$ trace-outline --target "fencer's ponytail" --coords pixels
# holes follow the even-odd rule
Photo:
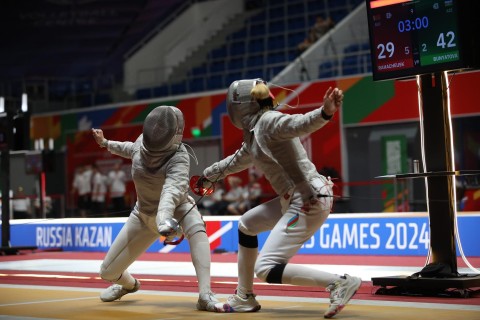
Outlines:
[[[259,83],[253,87],[251,91],[251,96],[256,100],[263,100],[269,97],[269,90],[267,86],[263,83]]]
[[[263,111],[270,110],[273,108],[273,100],[271,96],[270,95],[269,89],[266,84],[262,83],[259,83],[253,87],[251,91],[251,95],[259,104],[262,107]]]

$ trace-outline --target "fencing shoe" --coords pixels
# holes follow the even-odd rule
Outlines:
[[[133,289],[126,289],[120,285],[116,284],[114,284],[109,287],[103,291],[102,291],[100,295],[100,299],[104,302],[109,302],[113,301],[118,300],[125,295],[129,293],[133,293],[139,290],[140,286],[140,282],[136,279],[135,280],[135,284]]]
[[[261,309],[261,306],[255,298],[257,296],[254,294],[246,294],[245,298],[241,296],[235,290],[235,294],[229,297],[226,302],[223,306],[223,312],[255,312]]]
[[[207,292],[200,294],[200,295],[196,306],[198,310],[202,311],[219,312],[225,312],[223,309],[223,304],[219,302],[219,301],[215,296],[213,292]]]
[[[330,305],[328,309],[324,314],[324,318],[331,318],[342,310],[359,288],[361,284],[361,279],[357,277],[353,277],[346,274],[341,279],[331,284],[326,288],[330,293]]]

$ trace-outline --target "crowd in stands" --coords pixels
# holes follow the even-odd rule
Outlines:
[[[79,166],[76,170],[73,180],[71,192],[76,200],[77,216],[82,217],[122,216],[128,216],[131,209],[127,207],[125,199],[126,195],[126,188],[127,178],[125,173],[121,168],[121,164],[117,163],[113,167],[106,175],[99,169],[97,165],[89,165]]]
[[[335,26],[335,22],[333,21],[331,17],[323,18],[321,15],[316,18],[315,24],[309,29],[306,37],[297,47],[298,53],[300,54],[307,50],[307,49],[324,35],[331,29]]]
[[[226,179],[228,186],[228,192],[223,180],[218,181],[215,186],[215,190],[212,195],[203,199],[198,205],[199,208],[204,215],[241,215],[251,208],[252,208],[260,204],[263,193],[262,187],[258,180],[258,175],[253,172],[249,172],[249,181],[244,186],[242,179],[237,176],[230,176]]]
[[[129,216],[131,209],[126,203],[127,183],[127,177],[121,163],[116,163],[108,170],[100,170],[96,164],[83,165],[76,168],[71,191],[75,201],[74,205],[75,210],[74,217],[108,217]],[[216,182],[214,192],[197,203],[198,208],[203,215],[212,215],[225,216],[242,215],[250,209],[260,204],[265,194],[257,174],[253,171],[248,174],[248,182],[244,183],[241,177],[233,175]],[[15,192],[11,192],[12,204],[12,216],[16,219],[42,217],[38,212],[40,206],[38,198],[32,201],[25,193],[21,186]],[[332,168],[321,168],[320,173],[331,177],[337,181],[340,175]],[[51,198],[44,204],[48,211],[51,207]]]
[[[41,205],[39,196],[35,195],[27,194],[22,186],[18,186],[14,191],[10,190],[9,194],[10,202],[10,218],[17,219],[23,219],[40,218],[51,215],[53,207],[53,202],[51,196],[45,196]],[[0,218],[2,211],[2,202],[1,191],[0,194]]]
[[[75,211],[74,216],[81,217],[108,217],[129,216],[131,208],[126,205],[126,189],[127,177],[120,163],[114,165],[110,171],[103,173],[96,164],[90,165],[84,165],[76,168],[71,191],[74,200]],[[203,198],[197,205],[203,215],[218,215],[222,216],[235,215],[241,215],[251,208],[260,204],[263,194],[263,190],[261,185],[258,181],[259,177],[255,172],[249,172],[249,182],[244,183],[242,178],[233,175],[223,180],[216,182],[214,192],[210,195]]]

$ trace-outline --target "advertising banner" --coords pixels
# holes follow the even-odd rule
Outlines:
[[[367,255],[424,256],[428,255],[429,241],[429,220],[427,214],[409,213],[377,214],[331,214],[322,227],[299,250],[299,254]],[[75,219],[71,218],[46,221],[15,220],[11,221],[11,246],[35,246],[39,249],[56,249],[66,251],[107,251],[122,227],[126,218]],[[238,252],[238,217],[220,217],[206,216],[207,233],[209,237],[211,248],[214,252]],[[470,213],[458,215],[458,230],[461,248],[466,256],[480,256],[480,248],[476,239],[477,231],[480,226],[480,213]],[[190,252],[187,239],[176,246],[164,245],[163,239],[160,238],[149,247],[148,252]],[[259,235],[259,243],[260,249],[266,239],[268,232]],[[457,243],[457,254],[461,253]]]

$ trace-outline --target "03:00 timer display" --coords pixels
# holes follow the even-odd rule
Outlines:
[[[418,17],[414,20],[413,21],[409,20],[402,20],[398,22],[398,31],[402,33],[403,32],[408,32],[413,30],[424,29],[428,28],[429,22],[428,17],[424,16],[425,17]]]

